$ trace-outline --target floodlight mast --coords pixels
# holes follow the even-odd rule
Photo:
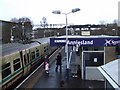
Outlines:
[[[68,29],[67,25],[68,27],[68,22],[67,15],[71,13],[74,13],[81,10],[78,8],[74,8],[76,9],[72,9],[71,12],[65,13],[61,13],[61,11],[59,10],[55,10],[51,13],[56,14],[64,14],[66,18],[66,41],[65,50],[67,62],[67,66],[66,71],[67,79],[69,79],[69,72],[70,68],[69,64],[68,51]]]

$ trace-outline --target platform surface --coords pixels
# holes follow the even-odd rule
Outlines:
[[[55,72],[56,62],[54,62],[50,65],[49,74],[44,73],[35,84],[32,89],[41,88],[84,88],[93,89],[100,88],[104,90],[104,83],[103,81],[87,80],[83,80],[79,77],[72,77],[72,76],[71,72],[69,75],[69,79],[66,78],[66,60],[64,52],[64,51],[65,50],[61,51],[62,57],[62,72],[59,71],[59,67],[58,70],[58,72]]]

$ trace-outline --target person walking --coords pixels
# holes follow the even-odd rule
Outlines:
[[[45,55],[44,62],[44,66],[46,74],[47,73],[49,73],[49,62],[48,55]]]
[[[57,73],[58,69],[59,66],[60,71],[61,73],[62,69],[62,66],[61,68],[62,62],[61,61],[62,57],[60,52],[59,52],[56,58],[56,66],[55,70]]]

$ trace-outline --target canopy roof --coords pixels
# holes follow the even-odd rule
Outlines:
[[[114,60],[106,64],[99,67],[98,68],[103,75],[109,82],[114,88],[119,88],[120,90],[120,59],[116,59],[118,60]]]

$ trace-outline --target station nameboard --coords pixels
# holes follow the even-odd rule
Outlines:
[[[120,38],[68,38],[67,44],[69,45],[67,46],[77,46],[75,45],[84,46],[116,46],[119,42],[120,44]],[[50,46],[65,46],[66,42],[66,38],[50,38]]]

